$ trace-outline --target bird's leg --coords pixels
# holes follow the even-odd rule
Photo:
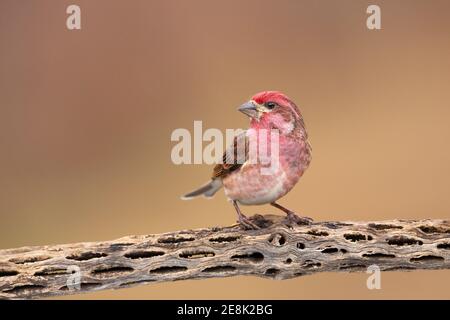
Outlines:
[[[296,214],[292,211],[282,206],[275,202],[272,202],[271,205],[281,210],[287,214],[287,220],[290,222],[297,224],[303,224],[310,225],[312,222],[314,220],[308,217],[301,217]]]
[[[240,210],[240,209],[235,200],[232,200],[233,205],[236,211],[238,216],[238,220],[241,225],[246,229],[260,229],[257,225],[250,221],[250,219],[243,214],[242,213]]]

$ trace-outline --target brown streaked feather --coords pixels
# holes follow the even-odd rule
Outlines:
[[[246,132],[243,132],[234,138],[233,142],[227,149],[223,155],[223,162],[216,165],[213,170],[212,178],[223,178],[232,172],[239,169],[248,159],[248,144],[249,144]],[[239,151],[245,154],[238,156]]]

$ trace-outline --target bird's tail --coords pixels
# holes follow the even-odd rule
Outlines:
[[[202,195],[208,198],[212,197],[222,186],[222,182],[221,179],[214,179],[197,189],[181,197],[181,199],[185,200],[189,200],[198,196]]]

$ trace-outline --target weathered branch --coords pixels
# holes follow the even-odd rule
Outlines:
[[[289,226],[281,217],[269,216],[254,216],[254,222],[265,227],[259,230],[245,231],[237,226],[192,230],[155,235],[130,236],[112,241],[45,246],[0,250],[0,298],[33,298],[126,287],[153,282],[245,275],[253,275],[275,279],[285,279],[320,272],[342,272],[365,271],[368,266],[376,264],[382,270],[450,269],[450,222],[441,220],[399,220],[376,222],[319,222],[309,226]],[[80,270],[80,278],[70,272]],[[82,284],[77,288],[78,278]]]

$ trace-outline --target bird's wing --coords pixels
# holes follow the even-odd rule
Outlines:
[[[232,144],[228,147],[223,155],[223,163],[219,163],[214,167],[212,177],[214,179],[219,178],[223,178],[232,172],[239,169],[248,159],[248,147],[249,143],[246,131],[245,131],[235,136]]]

